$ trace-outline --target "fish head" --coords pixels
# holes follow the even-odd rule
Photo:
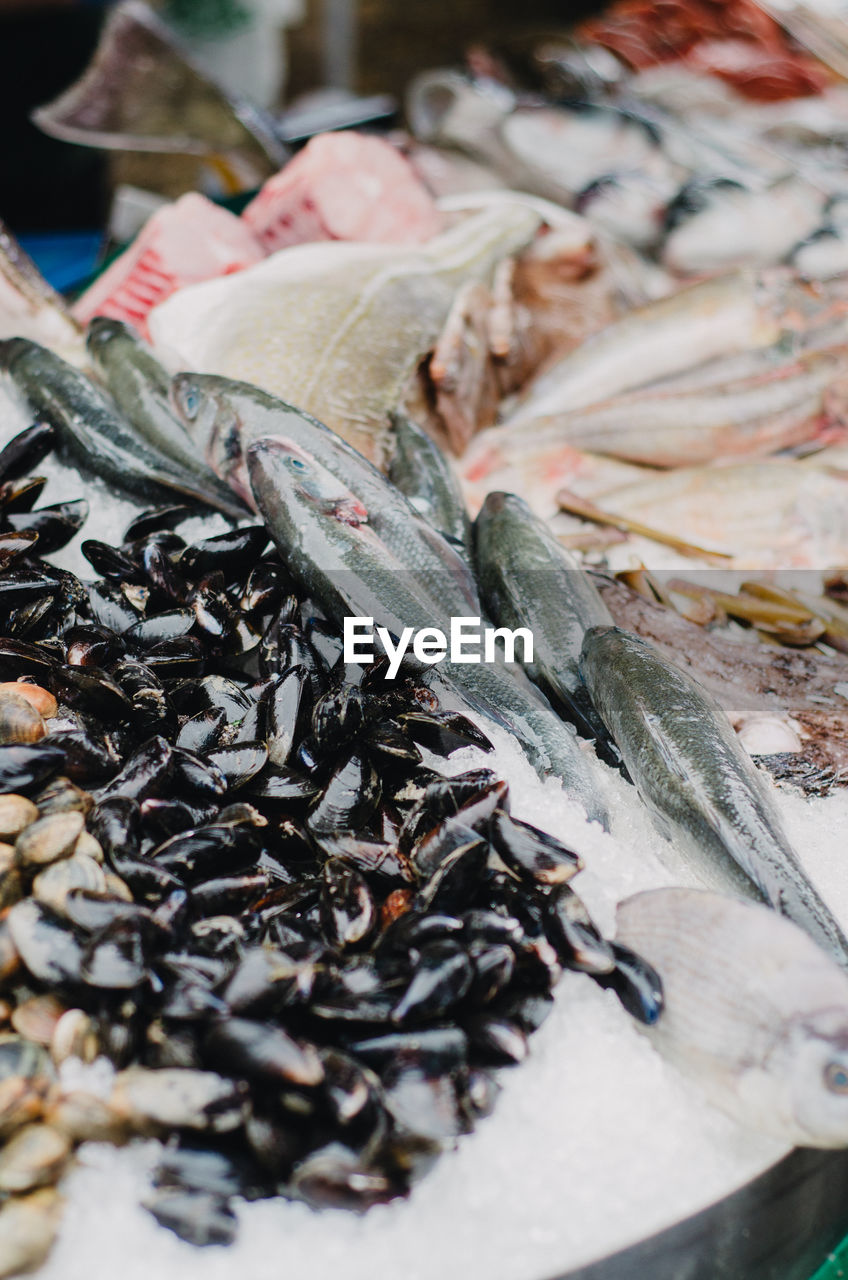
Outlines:
[[[236,403],[224,393],[226,380],[214,376],[181,371],[172,379],[170,395],[171,405],[177,416],[199,447],[212,469],[246,502],[251,506],[250,485],[246,467],[244,423]]]
[[[810,1135],[810,1144],[825,1147],[848,1146],[848,1003],[810,1013],[793,1021],[781,1049],[789,1091],[789,1100],[795,1121],[803,1133]]]
[[[248,450],[248,471],[256,500],[262,510],[263,497],[260,490],[267,489],[269,482],[299,503],[309,505],[336,522],[356,528],[368,522],[369,512],[363,502],[313,456],[289,438],[280,435],[262,437],[253,442]]]
[[[40,350],[39,345],[26,338],[20,337],[13,337],[5,339],[0,339],[0,372],[9,372],[19,359]]]
[[[124,322],[109,316],[95,316],[89,323],[86,335],[86,346],[90,354],[95,358],[107,347],[116,340],[133,334],[132,330]]]

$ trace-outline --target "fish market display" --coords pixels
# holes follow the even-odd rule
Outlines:
[[[221,504],[220,488],[214,476],[207,482],[202,470],[196,466],[189,470],[157,448],[156,442],[138,435],[120,416],[86,376],[47,349],[21,337],[0,341],[0,370],[26,409],[55,428],[61,437],[64,447],[98,474],[124,488],[142,492],[157,488],[174,490],[214,506]],[[225,499],[225,510],[233,510],[233,504]]]
[[[695,1078],[717,1104],[747,1124],[803,1146],[842,1146],[848,1134],[848,978],[799,929],[763,907],[705,891],[671,888],[641,893],[619,904],[616,940],[645,954],[662,978],[665,1001],[664,1016],[646,1031],[662,1053]]]
[[[613,619],[595,586],[580,565],[561,547],[544,522],[534,517],[522,500],[511,494],[490,493],[475,522],[475,548],[482,595],[489,613],[500,625],[529,627],[534,637],[534,659],[528,667],[532,676],[588,737],[604,736],[603,726],[589,701],[578,668],[584,638],[589,628],[612,625]]]
[[[618,747],[629,772],[662,831],[699,863],[699,874],[717,884],[730,884],[737,893],[761,897],[804,929],[845,967],[848,962],[848,941],[797,862],[763,782],[741,745],[723,711],[693,679],[661,656],[648,641],[615,627],[597,627],[587,632],[579,665],[596,709]]]
[[[487,737],[463,715],[445,709],[414,668],[387,682],[384,670],[343,665],[341,634],[294,585],[301,560],[285,540],[286,563],[268,547],[270,530],[255,524],[187,544],[176,530],[186,515],[173,507],[143,511],[118,547],[90,539],[82,547],[96,578],[87,582],[36,557],[36,547],[59,549],[83,524],[33,506],[40,490],[26,475],[53,447],[53,429],[39,426],[16,437],[0,454],[3,522],[0,591],[7,605],[0,654],[0,851],[3,861],[0,937],[2,1113],[0,1275],[39,1264],[60,1225],[60,1203],[52,1189],[85,1139],[121,1142],[134,1135],[171,1137],[147,1205],[158,1221],[194,1244],[228,1243],[237,1229],[231,1198],[283,1193],[317,1207],[363,1208],[407,1193],[441,1149],[491,1109],[497,1089],[490,1068],[521,1061],[564,965],[592,975],[639,1019],[656,1020],[663,1005],[659,981],[636,955],[601,937],[569,882],[582,863],[561,841],[509,815],[509,786],[485,767],[446,777],[432,764],[469,745],[489,752]],[[115,1070],[106,1095],[62,1083],[61,1065],[73,1056],[89,1063],[100,1054]],[[250,456],[261,507],[261,448],[254,443]]]
[[[412,582],[403,562],[370,527],[368,507],[332,473],[282,434],[258,439],[248,449],[248,468],[256,503],[274,539],[300,583],[338,625],[348,616],[369,617],[398,637],[411,628],[421,630],[442,619],[432,600]],[[561,777],[568,793],[580,802],[591,819],[607,820],[587,760],[574,736],[542,698],[518,684],[512,674],[500,663],[461,664],[449,659],[440,664],[440,677],[517,736],[531,761],[540,771]]]
[[[558,1185],[577,1169],[630,1067],[763,1167],[792,1145],[848,1146],[848,892],[840,852],[848,781],[848,91],[840,80],[838,21],[784,26],[749,0],[625,1],[529,54],[476,46],[466,68],[424,71],[409,85],[406,132],[320,134],[286,159],[248,128],[265,157],[240,217],[192,192],[155,216],[69,312],[9,242],[0,242],[0,371],[25,427],[0,451],[0,1276],[41,1263],[61,1229],[57,1189],[86,1143],[147,1139],[156,1162],[145,1205],[168,1230],[196,1245],[233,1243],[241,1201],[275,1197],[359,1213],[409,1197],[414,1215],[445,1165],[439,1158],[495,1107],[499,1068],[533,1061],[533,1034],[552,1009],[608,1064],[573,1090],[574,1039],[554,1041],[577,1126]],[[44,117],[53,128],[117,123],[146,77],[132,57],[126,96],[111,75],[126,49],[148,48],[144,17],[121,5],[92,75]],[[330,1219],[328,1247],[346,1260],[404,1208]],[[220,153],[205,134],[228,101],[200,94],[211,110],[189,150],[220,170],[246,141],[220,126]],[[622,1086],[645,1153],[662,1122],[634,1084]],[[481,661],[453,649],[455,624],[477,623],[487,638]],[[112,529],[101,518],[102,483],[136,503]],[[197,104],[198,82],[172,49],[167,64]],[[160,142],[173,150],[175,92],[163,102]],[[492,1280],[529,1280],[508,1249]],[[633,1208],[635,1238],[661,1223]],[[59,469],[62,500],[39,498]],[[609,1164],[632,1164],[632,1149],[610,1149]]]

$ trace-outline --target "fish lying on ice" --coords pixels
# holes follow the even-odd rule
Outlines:
[[[488,281],[499,261],[526,246],[541,225],[540,213],[524,204],[506,201],[477,212],[419,248],[335,242],[304,245],[282,250],[258,265],[230,277],[183,289],[151,313],[149,325],[155,344],[175,353],[184,367],[248,381],[299,406],[341,434],[380,466],[388,460],[389,414],[399,407],[422,359],[435,345],[460,286],[474,280]]]
[[[801,927],[844,966],[848,968],[848,940],[806,876],[791,847],[762,777],[741,745],[723,709],[694,679],[662,656],[648,641],[615,627],[598,627],[586,633],[579,667],[595,707],[622,754],[629,773],[660,830],[686,856],[703,882],[751,897],[761,897]]]
[[[47,422],[56,429],[64,447],[82,467],[125,489],[138,493],[144,497],[175,490],[214,507],[220,503],[220,485],[212,474],[208,482],[194,471],[184,469],[142,437],[125,421],[91,380],[53,352],[25,338],[12,338],[0,341],[0,369],[16,400],[38,420]]]
[[[656,1023],[642,1028],[662,1054],[700,1084],[714,1103],[744,1124],[793,1144],[828,1148],[848,1145],[848,976],[799,929],[762,906],[702,890],[667,888],[639,893],[618,905],[616,940],[637,951],[660,974],[666,1006]]]
[[[144,440],[183,469],[196,475],[205,487],[216,492],[218,508],[237,519],[246,514],[246,509],[235,500],[232,490],[215,476],[208,464],[201,458],[191,438],[170,409],[171,375],[156,359],[149,347],[122,321],[99,315],[90,322],[86,337],[86,347],[89,357],[118,408]]]
[[[174,409],[216,474],[247,502],[254,504],[247,470],[247,452],[251,443],[259,438],[281,434],[315,457],[335,478],[354,490],[369,509],[372,528],[390,545],[407,572],[431,598],[433,610],[439,615],[481,613],[476,584],[469,566],[454,544],[448,542],[366,458],[344,439],[307,414],[253,386],[219,376],[183,373],[173,380],[171,399]]]
[[[588,699],[577,667],[585,633],[590,627],[614,625],[612,617],[585,570],[560,545],[546,523],[534,516],[522,499],[510,493],[490,492],[475,522],[475,557],[483,602],[496,624],[512,628],[529,627],[534,637],[533,662],[525,664],[531,677],[544,689],[555,705],[561,705],[584,737],[606,739],[606,730]]]
[[[248,467],[256,503],[291,572],[328,615],[340,624],[345,616],[370,617],[397,637],[407,628],[426,629],[439,619],[431,600],[418,589],[405,564],[398,559],[372,528],[368,503],[294,441],[280,434],[254,441],[248,450]],[[582,751],[572,730],[557,717],[542,697],[524,688],[503,663],[458,663],[443,660],[438,669],[440,678],[489,718],[510,730],[540,774],[561,777],[567,793],[581,803],[591,819],[607,821],[587,756]]]

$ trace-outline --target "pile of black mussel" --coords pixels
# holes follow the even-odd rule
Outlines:
[[[97,578],[88,583],[40,559],[77,534],[88,512],[84,500],[34,510],[43,482],[25,476],[53,447],[50,429],[36,425],[0,452],[0,997],[0,1275],[43,1257],[59,1222],[55,1185],[79,1141],[147,1134],[167,1139],[148,1205],[158,1220],[195,1244],[226,1243],[236,1232],[231,1197],[294,1196],[316,1206],[366,1207],[406,1193],[445,1145],[491,1110],[498,1087],[491,1070],[523,1060],[530,1034],[546,1017],[562,967],[580,969],[613,988],[636,1015],[651,1021],[660,1003],[656,977],[635,955],[601,938],[568,882],[580,863],[558,840],[510,817],[508,786],[485,767],[446,778],[431,763],[469,745],[490,749],[482,732],[464,716],[441,709],[421,670],[408,666],[391,682],[384,666],[345,667],[340,636],[296,592],[263,527],[254,524],[186,545],[175,529],[199,508],[167,506],[137,516],[118,547],[91,540],[81,546]],[[117,1070],[108,1097],[62,1085],[57,1068],[74,1054],[85,1062],[105,1054]]]

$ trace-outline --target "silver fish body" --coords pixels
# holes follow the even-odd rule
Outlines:
[[[618,747],[631,776],[660,830],[691,858],[700,878],[714,887],[731,888],[741,895],[762,898],[806,931],[844,966],[848,966],[848,940],[800,866],[760,775],[740,743],[724,711],[706,691],[681,669],[668,662],[648,641],[618,628],[595,628],[586,634],[579,668],[597,710]]]
[[[661,976],[665,1010],[653,1026],[642,1028],[664,1057],[699,1083],[714,1103],[746,1125],[793,1144],[826,1147],[848,1146],[848,976],[801,930],[765,907],[704,890],[670,888],[641,892],[618,905],[616,940],[643,956]]]
[[[248,451],[248,466],[256,503],[291,572],[339,626],[346,616],[370,617],[396,636],[409,626],[417,630],[439,624],[430,599],[418,589],[406,566],[395,557],[370,524],[368,505],[298,445],[280,435],[255,441]],[[514,733],[537,771],[561,777],[567,792],[582,803],[589,817],[604,822],[607,817],[596,791],[589,764],[570,729],[561,722],[542,698],[529,695],[502,664],[445,662],[439,665],[439,676],[472,706]]]
[[[87,352],[109,393],[121,412],[141,436],[153,447],[189,473],[195,474],[209,492],[218,495],[217,507],[235,518],[246,515],[244,508],[234,501],[232,491],[216,477],[181,424],[170,410],[169,401],[171,377],[147,345],[124,322],[99,315],[90,322],[86,338]]]
[[[512,628],[529,627],[534,637],[533,661],[527,671],[555,700],[566,707],[585,736],[606,736],[603,725],[586,697],[578,666],[584,636],[591,626],[613,626],[613,618],[585,570],[560,546],[547,523],[534,515],[522,499],[513,494],[490,492],[475,521],[476,564],[484,605],[497,624]]]
[[[146,497],[158,490],[174,490],[215,506],[215,495],[203,481],[183,469],[140,437],[120,415],[90,379],[51,351],[22,337],[0,341],[0,368],[16,399],[37,418],[48,422],[56,428],[65,448],[88,470],[122,487]]]
[[[213,375],[179,374],[172,383],[172,404],[198,447],[202,448],[213,470],[247,501],[253,504],[245,455],[253,440],[280,433],[307,451],[341,481],[353,488],[369,509],[371,525],[435,602],[433,607],[449,615],[480,614],[480,604],[473,575],[465,559],[360,452],[313,417],[255,387]]]
[[[458,479],[443,451],[413,420],[402,414],[394,414],[392,418],[394,429],[394,451],[389,468],[389,479],[404,495],[414,510],[455,546],[467,560],[471,554],[471,525]]]

